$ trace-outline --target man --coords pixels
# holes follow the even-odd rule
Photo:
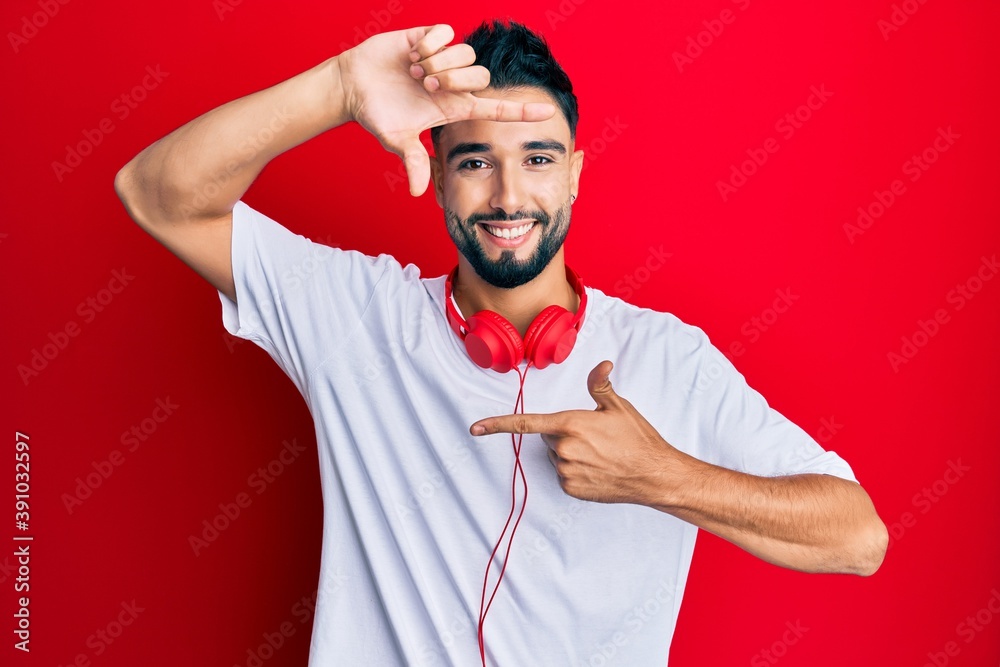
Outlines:
[[[665,664],[699,526],[772,563],[804,571],[871,574],[880,566],[888,542],[885,528],[848,465],[772,409],[697,328],[585,287],[564,264],[563,243],[579,188],[584,153],[575,150],[576,100],[569,81],[542,40],[519,24],[484,24],[459,45],[447,24],[380,34],[294,78],[207,112],[144,150],[118,173],[115,188],[134,220],[219,290],[226,330],[263,346],[296,384],[316,422],[325,511],[320,587],[310,655],[310,665],[589,665],[610,642],[619,665]],[[405,161],[412,195],[422,195],[430,178],[458,253],[458,269],[449,277],[421,278],[415,266],[313,244],[239,201],[267,161],[301,142],[353,119]],[[514,514],[519,487],[523,517],[515,539],[497,530]],[[432,126],[436,157],[429,159],[417,136]],[[495,433],[524,434],[513,453]],[[530,414],[503,415],[519,405],[532,407]],[[250,144],[267,127],[273,140]],[[497,573],[510,559],[500,588]]]

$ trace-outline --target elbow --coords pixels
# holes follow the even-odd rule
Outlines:
[[[861,486],[854,483],[849,486],[856,495],[853,516],[852,529],[848,531],[843,542],[845,565],[842,572],[865,577],[870,577],[878,571],[884,561],[890,542],[889,534],[886,526],[879,516],[871,499]]]
[[[869,529],[864,544],[863,554],[860,560],[863,567],[859,573],[862,576],[871,576],[879,569],[884,561],[889,546],[889,534],[883,521],[876,514]]]
[[[846,574],[853,574],[864,577],[869,577],[876,573],[884,561],[889,543],[889,536],[885,525],[876,514],[857,534],[846,551],[844,565],[840,571]]]
[[[138,222],[134,208],[134,171],[133,160],[123,166],[117,173],[114,180],[114,187],[116,194],[126,209],[132,219]]]
[[[116,194],[120,200],[125,201],[127,184],[129,179],[128,172],[131,163],[126,163],[117,173],[114,180],[114,187]]]
[[[151,204],[151,195],[156,190],[151,191],[143,185],[146,181],[144,175],[138,171],[137,158],[135,158],[120,168],[115,177],[114,182],[114,190],[130,218],[138,225],[148,231],[150,227],[150,219],[149,212],[157,208]]]
[[[848,574],[866,577],[870,577],[878,571],[884,561],[889,545],[889,535],[885,525],[873,510],[870,516],[822,547],[816,547],[809,556],[809,564],[799,569],[810,573]]]

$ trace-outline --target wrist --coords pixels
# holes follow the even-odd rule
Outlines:
[[[653,468],[653,477],[648,487],[651,502],[647,503],[650,507],[672,514],[689,509],[697,505],[697,498],[714,473],[722,469],[702,461],[665,443],[664,454]]]
[[[331,58],[324,63],[324,71],[328,87],[328,100],[327,107],[332,115],[333,127],[355,120],[351,100],[349,81],[349,71],[344,62],[345,52]]]

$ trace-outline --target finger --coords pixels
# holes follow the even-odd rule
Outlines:
[[[436,74],[447,70],[464,68],[473,65],[477,56],[472,47],[464,43],[460,43],[444,49],[425,59],[413,63],[410,68],[418,76]]]
[[[419,138],[413,137],[400,146],[398,152],[402,157],[407,174],[411,195],[415,197],[422,195],[427,189],[430,178],[430,167],[428,153]]]
[[[490,80],[490,73],[484,66],[469,66],[456,69],[447,69],[427,76],[424,80],[425,88],[432,92],[439,89],[454,92],[467,92],[478,91],[488,87]],[[414,65],[411,69],[412,74],[418,65]],[[438,87],[430,86],[435,81]]]
[[[566,430],[567,422],[566,413],[538,414],[529,414],[516,414],[493,417],[477,421],[470,428],[470,434],[475,435],[481,435],[497,433],[544,433],[562,435],[569,434]]]
[[[623,408],[623,401],[615,392],[609,378],[610,373],[613,368],[613,363],[609,360],[603,360],[588,374],[588,390],[597,404],[597,409]]]
[[[410,56],[411,63],[422,60],[440,51],[454,39],[455,35],[454,31],[449,24],[437,24],[428,28],[417,28],[406,32],[412,46]],[[414,54],[415,53],[420,57],[415,59]],[[423,31],[422,36],[419,31]]]
[[[489,120],[511,122],[521,121],[526,122],[542,121],[552,117],[556,111],[556,107],[549,103],[523,103],[507,100],[484,97],[474,97],[474,105],[468,114],[467,119],[474,120]]]
[[[418,26],[405,30],[405,36],[410,47],[409,56],[412,63],[420,59],[422,57],[416,49],[417,46],[424,38],[435,26],[432,25],[428,26]]]

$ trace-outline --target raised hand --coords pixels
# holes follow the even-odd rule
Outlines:
[[[548,414],[517,414],[492,417],[477,421],[469,429],[473,435],[500,433],[539,433],[549,448],[549,458],[555,467],[562,488],[567,494],[581,499],[602,502],[621,502],[651,505],[660,496],[671,479],[671,462],[686,456],[670,445],[628,401],[615,392],[609,379],[613,364],[605,359],[588,374],[588,390],[597,404],[594,410],[570,410]]]
[[[463,43],[448,46],[455,36],[453,29],[446,23],[378,34],[338,56],[341,83],[351,117],[375,136],[385,149],[400,156],[404,160],[412,196],[418,196],[426,191],[430,177],[429,157],[419,138],[420,132],[435,126],[464,120],[539,121],[552,117],[556,111],[554,105],[545,103],[524,103],[474,96],[470,92],[485,89],[490,83],[490,72],[482,66],[473,66],[475,54],[471,46]]]

